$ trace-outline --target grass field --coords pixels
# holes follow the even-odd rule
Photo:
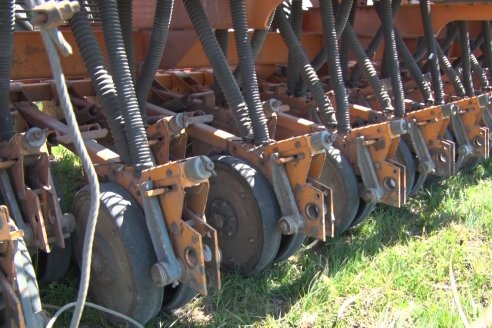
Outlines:
[[[236,275],[224,275],[222,291],[211,291],[210,296],[197,298],[189,305],[173,313],[163,314],[150,323],[148,327],[234,327],[238,326],[261,327],[462,327],[451,286],[450,265],[456,278],[457,290],[466,315],[472,323],[492,301],[492,162],[486,162],[469,173],[461,173],[439,185],[423,191],[404,208],[398,209],[380,206],[366,222],[343,236],[303,251],[288,262],[274,265],[265,272],[246,279]],[[76,273],[74,268],[65,282],[52,285],[42,293],[45,303],[60,305],[74,300],[77,286]],[[63,160],[57,164],[57,172],[70,177],[72,184],[62,184],[63,206],[70,203],[70,196],[81,181],[79,167],[69,160]],[[103,322],[99,314],[87,309],[82,322],[99,327]],[[60,328],[68,323],[69,314],[59,324]]]

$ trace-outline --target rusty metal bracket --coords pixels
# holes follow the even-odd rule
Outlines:
[[[473,148],[468,139],[467,132],[462,118],[459,114],[451,116],[451,126],[453,130],[456,141],[458,145],[457,151],[458,155],[458,159],[455,164],[456,170],[460,170],[465,160],[471,156],[473,152]]]
[[[384,192],[379,182],[372,162],[372,158],[369,151],[364,143],[365,140],[363,136],[361,136],[356,138],[356,155],[357,165],[359,169],[360,175],[363,181],[364,189],[361,196],[367,204],[374,204],[380,202],[383,196]]]
[[[139,184],[140,191],[147,223],[158,261],[152,268],[151,273],[156,285],[163,286],[170,284],[176,285],[181,282],[207,296],[207,282],[206,271],[212,271],[213,279],[209,282],[216,283],[215,287],[221,288],[218,270],[218,243],[215,230],[202,219],[205,207],[208,184],[207,180],[213,172],[213,162],[203,156],[190,158],[177,162],[171,162],[143,171]],[[185,221],[185,196],[188,210],[197,214]],[[190,192],[186,193],[185,189],[194,189]],[[203,243],[203,239],[207,239],[207,244]]]
[[[304,220],[298,209],[294,195],[290,187],[289,179],[282,162],[280,160],[278,153],[273,153],[270,157],[271,170],[272,174],[272,184],[283,216],[278,221],[278,225],[282,233],[282,234],[289,235],[300,233],[304,228]]]
[[[456,102],[460,109],[459,114],[451,118],[452,127],[458,144],[458,162],[456,166],[458,169],[462,166],[466,158],[473,157],[487,159],[489,156],[490,145],[489,144],[489,128],[481,126],[481,124],[488,100],[485,96],[481,97],[473,96],[475,97],[465,98]]]
[[[14,212],[14,217],[21,228],[26,230],[27,239],[34,245],[46,252],[50,252],[50,243],[54,238],[55,244],[62,248],[65,246],[62,225],[63,216],[53,187],[47,152],[45,147],[46,135],[44,131],[38,128],[32,128],[25,133],[15,135],[9,142],[5,142],[0,149],[0,157],[14,161],[9,169],[10,177],[4,172],[1,179],[4,190],[4,195]],[[20,209],[17,202],[21,203]]]
[[[409,120],[409,128],[408,130],[411,142],[416,155],[419,162],[417,169],[419,176],[417,180],[414,184],[414,186],[406,186],[413,189],[409,193],[413,193],[420,189],[424,183],[428,175],[435,171],[435,165],[427,146],[421,130],[414,120]]]
[[[484,125],[490,130],[488,131],[492,131],[492,114],[491,109],[492,111],[491,105],[492,103],[489,95],[488,94],[485,102],[484,100],[484,108],[483,117],[482,117]],[[489,134],[489,141],[491,140],[492,136],[492,134]]]

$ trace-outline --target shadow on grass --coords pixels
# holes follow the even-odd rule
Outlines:
[[[463,217],[451,206],[443,206],[443,202],[447,200],[454,204],[465,198],[464,190],[468,187],[475,185],[480,181],[492,178],[492,161],[486,161],[472,171],[459,173],[443,182],[421,191],[403,208],[392,208],[381,204],[366,222],[343,235],[320,244],[312,249],[296,256],[288,262],[275,265],[269,270],[261,274],[248,278],[243,278],[237,275],[224,275],[224,285],[222,290],[202,299],[199,299],[189,306],[170,314],[163,314],[154,322],[182,327],[202,326],[213,327],[223,327],[243,325],[248,326],[270,318],[275,321],[281,318],[309,291],[309,287],[321,272],[332,278],[361,256],[368,257],[376,255],[384,248],[396,245],[404,245],[413,238],[430,234],[454,223],[463,221]]]

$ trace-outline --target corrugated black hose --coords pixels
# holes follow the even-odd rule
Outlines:
[[[320,7],[323,29],[323,33],[325,41],[325,49],[327,58],[330,58],[329,69],[330,79],[330,83],[335,93],[337,109],[336,110],[336,116],[338,124],[338,131],[341,133],[347,133],[351,130],[350,119],[349,106],[344,84],[339,55],[334,13],[333,12],[332,0],[320,0]]]
[[[482,27],[483,31],[482,31],[484,38],[484,42],[482,46],[482,47],[484,54],[486,66],[489,70],[489,74],[492,74],[492,37],[491,32],[490,30],[491,26],[489,21],[485,21],[483,22],[482,23]]]
[[[260,97],[253,55],[250,42],[248,35],[248,23],[245,5],[243,0],[230,0],[231,13],[233,24],[236,45],[238,54],[243,94],[246,101],[252,123],[254,139],[255,144],[260,145],[270,142],[268,129]]]
[[[105,61],[95,35],[92,29],[86,12],[83,8],[82,0],[81,3],[81,10],[73,16],[70,23],[77,45],[90,75],[97,94],[100,98],[103,110],[110,128],[115,147],[123,163],[130,163],[130,156],[128,142],[125,132],[124,121],[120,109],[120,105],[112,76],[108,73]]]
[[[228,29],[215,29],[215,36],[222,52],[227,59],[228,47]],[[226,106],[226,100],[223,93],[216,75],[214,73],[213,80],[213,87],[215,102],[216,106],[222,107]]]
[[[303,11],[302,4],[302,0],[292,0],[290,10],[290,23],[295,36],[299,41],[302,30],[302,17]],[[289,51],[288,59],[286,75],[287,75],[287,85],[289,93],[298,96],[302,96],[305,94],[297,94],[299,72],[298,71],[291,55]]]
[[[483,30],[477,37],[475,40],[470,39],[470,50],[471,56],[474,56],[474,52],[481,46],[484,41]],[[453,62],[453,67],[455,67],[461,64],[461,57],[457,57]]]
[[[335,21],[337,40],[340,38],[347,23],[352,9],[353,0],[342,1],[342,5],[338,6],[338,1],[332,0],[332,6],[336,12]],[[320,70],[322,66],[326,63],[327,59],[327,53],[323,47],[318,53],[311,62],[311,66],[312,65],[316,72]]]
[[[382,26],[380,26],[372,40],[370,42],[366,50],[366,52],[369,58],[373,57],[376,51],[380,45],[383,40],[384,34]],[[351,75],[350,80],[351,85],[357,85],[358,82],[362,73],[362,68],[358,62],[354,68]],[[398,12],[401,5],[401,0],[394,0],[392,4],[392,14],[393,20]]]
[[[0,141],[9,140],[14,134],[14,126],[9,107],[10,107],[10,83],[12,63],[13,42],[14,38],[15,18],[15,0],[5,1],[0,1],[0,85]]]
[[[430,10],[430,4],[429,0],[420,0],[420,9],[423,22],[425,39],[427,47],[428,59],[430,63],[432,83],[433,88],[434,92],[435,104],[442,104],[443,102],[444,94],[440,71],[439,63],[438,59],[436,55],[436,43],[433,29],[432,24],[432,20]]]
[[[461,50],[463,82],[465,90],[467,96],[470,97],[474,96],[474,91],[472,77],[470,56],[471,54],[470,45],[470,41],[467,23],[463,21],[459,21],[460,39],[460,46]]]
[[[270,30],[274,16],[274,12],[268,20],[267,25],[265,29],[255,29],[252,36],[250,41],[253,57],[253,62],[255,62],[262,48]],[[233,74],[238,82],[239,86],[243,85],[242,84],[240,76],[240,68],[238,64]]]
[[[345,35],[345,31],[348,25],[353,26],[354,24],[357,6],[353,3],[347,23],[343,31],[342,31],[340,47],[340,58],[342,70],[343,78],[345,83],[351,85],[348,83],[349,75],[349,68],[348,66],[349,62],[350,44]]]
[[[135,81],[135,52],[134,48],[133,27],[133,13],[132,0],[118,0],[118,11],[120,19],[122,33],[125,46],[126,55],[128,60],[129,66],[133,81]]]
[[[398,118],[402,118],[405,116],[404,95],[400,72],[398,57],[396,46],[393,22],[393,17],[391,5],[391,0],[381,0],[377,6],[379,8],[378,12],[382,23],[385,39],[385,51],[387,54],[387,62],[391,78],[391,82],[393,90],[394,104],[394,115]]]
[[[455,22],[448,24],[448,29],[445,38],[441,43],[441,48],[445,54],[449,49],[453,44],[455,40],[459,33],[459,29],[457,24]]]
[[[486,74],[484,69],[482,67],[474,54],[472,53],[470,57],[473,72],[477,77],[479,79],[482,90],[486,91],[490,91],[490,85]]]
[[[374,91],[376,97],[381,105],[383,112],[388,113],[393,111],[393,107],[391,103],[391,100],[380,79],[371,61],[367,55],[362,45],[357,37],[353,28],[349,23],[344,30],[344,36],[350,45],[358,62],[362,64],[363,73],[364,73],[369,83]]]
[[[149,48],[139,77],[136,84],[136,93],[139,104],[140,111],[144,122],[146,122],[146,106],[148,94],[163,56],[164,51],[167,40],[174,2],[173,0],[158,0],[156,6]]]
[[[459,29],[457,24],[454,22],[449,24],[448,23],[446,35],[444,40],[440,42],[440,46],[443,52],[446,56],[447,58],[448,54],[447,53],[452,45],[453,45],[459,33]],[[422,71],[427,71],[431,70],[429,68],[431,64],[428,60],[423,66]],[[452,66],[454,69],[457,65],[455,60],[455,63],[452,63]],[[424,50],[424,54],[425,56],[425,52]]]
[[[327,127],[332,128],[336,127],[336,122],[335,111],[329,99],[325,94],[318,77],[312,66],[310,65],[309,60],[301,44],[295,35],[287,19],[282,5],[277,8],[275,15],[276,26],[279,28],[281,35],[293,59],[297,69],[300,72],[312,95],[314,100],[318,106],[322,122]]]
[[[435,42],[435,46],[441,67],[447,76],[450,82],[455,90],[457,97],[464,97],[466,93],[463,85],[459,77],[441,48],[436,39]]]
[[[154,163],[148,143],[144,126],[135,92],[133,80],[131,75],[124,44],[118,12],[118,8],[116,0],[98,0],[98,7],[100,12],[104,35],[108,51],[110,66],[117,92],[125,125],[125,129],[130,149],[130,155],[132,163],[135,167],[137,174],[147,168],[152,167]]]
[[[249,115],[247,106],[241,93],[238,85],[232,73],[225,57],[221,50],[216,38],[210,25],[209,21],[199,0],[183,0],[188,14],[197,33],[203,48],[212,67],[222,89],[225,97],[234,115],[240,136],[244,139],[252,139],[251,121]]]
[[[418,88],[422,95],[426,104],[432,104],[434,101],[431,90],[415,60],[404,41],[395,29],[395,38],[397,46],[400,52],[401,57],[403,62],[409,71],[416,83]]]

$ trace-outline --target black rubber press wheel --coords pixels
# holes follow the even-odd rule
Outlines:
[[[90,297],[96,303],[127,315],[144,324],[157,315],[162,305],[164,289],[156,286],[151,277],[151,267],[157,261],[148,231],[144,214],[139,206],[129,193],[120,186],[114,183],[104,183],[100,185],[101,195],[101,203],[95,235],[91,270]],[[73,213],[77,221],[77,226],[74,236],[74,244],[77,261],[81,264],[83,242],[90,199],[89,189],[85,187],[77,193],[74,200]],[[119,323],[114,317],[108,316],[108,320]]]
[[[272,263],[278,251],[282,235],[277,225],[280,213],[276,199],[271,187],[264,176],[244,161],[231,156],[220,156],[214,158],[216,175],[210,178],[210,187],[207,204],[206,215],[208,221],[217,231],[222,257],[221,270],[226,271],[235,271],[245,276],[259,272]]]

